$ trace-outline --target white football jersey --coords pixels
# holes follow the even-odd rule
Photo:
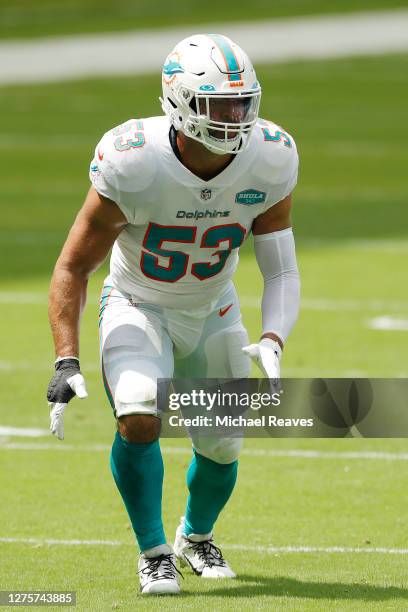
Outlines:
[[[111,281],[116,288],[129,294],[137,301],[186,310],[213,303],[228,286],[237,265],[239,247],[248,236],[255,218],[292,192],[297,180],[298,156],[293,138],[276,125],[260,119],[254,129],[248,147],[241,153],[235,155],[231,163],[213,179],[205,181],[196,176],[181,163],[173,151],[169,138],[170,124],[166,116],[136,120],[130,120],[106,133],[97,145],[90,169],[90,178],[96,190],[102,195],[116,202],[128,222],[114,243],[110,264]]]

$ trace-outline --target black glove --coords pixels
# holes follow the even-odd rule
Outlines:
[[[67,403],[74,397],[76,393],[68,383],[66,380],[80,373],[80,369],[79,360],[74,358],[61,359],[55,363],[55,373],[49,384],[47,394],[47,400],[52,403],[54,402]]]
[[[81,399],[87,397],[87,393],[84,379],[80,371],[79,359],[69,357],[57,361],[55,364],[55,373],[49,384],[47,394],[48,403],[51,408],[50,414],[51,422],[50,428],[52,433],[62,440],[64,437],[64,432],[63,415],[68,402],[76,395]]]

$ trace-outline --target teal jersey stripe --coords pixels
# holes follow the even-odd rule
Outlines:
[[[99,320],[99,328],[101,325],[104,311],[106,307],[109,300],[111,294],[114,288],[111,286],[104,286],[102,292],[100,301]]]
[[[221,51],[225,59],[227,67],[227,72],[236,72],[241,71],[241,67],[239,65],[236,57],[231,46],[227,40],[223,36],[216,34],[210,34],[209,36],[217,45]],[[240,74],[236,74],[234,75],[229,75],[231,80],[240,80]]]

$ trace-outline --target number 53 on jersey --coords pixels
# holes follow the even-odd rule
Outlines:
[[[239,223],[228,224],[216,226],[207,229],[201,238],[200,247],[209,249],[209,256],[217,256],[219,260],[213,263],[206,261],[193,263],[189,268],[189,255],[183,251],[164,248],[164,243],[169,242],[195,244],[197,228],[193,226],[165,226],[150,222],[144,238],[140,266],[144,275],[155,280],[165,282],[175,282],[187,274],[190,273],[200,280],[205,280],[220,273],[233,249],[240,247],[245,237],[246,231]],[[167,265],[160,265],[159,257],[168,258]],[[220,244],[228,242],[228,248],[219,249]]]

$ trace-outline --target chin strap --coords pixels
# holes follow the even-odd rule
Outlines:
[[[170,144],[175,155],[178,159],[180,162],[181,160],[181,155],[177,145],[177,132],[174,126],[175,125],[171,125],[169,133],[169,138]]]

